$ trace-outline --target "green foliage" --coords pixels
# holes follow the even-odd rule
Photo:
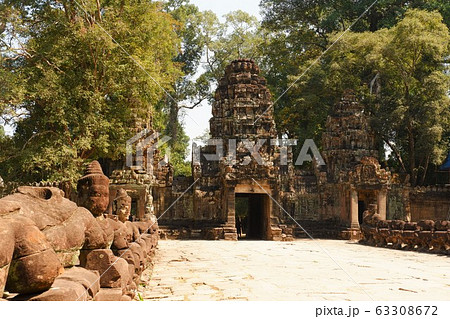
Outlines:
[[[231,12],[225,16],[225,23],[221,23],[214,13],[210,11],[200,12],[197,7],[184,0],[171,0],[166,3],[165,10],[181,23],[177,32],[182,41],[182,49],[174,60],[181,64],[184,75],[175,83],[171,94],[173,98],[167,98],[160,103],[158,107],[162,114],[159,122],[168,124],[159,126],[165,134],[173,138],[169,141],[171,160],[176,174],[191,175],[190,163],[185,161],[187,145],[189,141],[180,122],[180,118],[183,109],[192,109],[208,99],[211,103],[213,99],[213,89],[223,74],[225,68],[232,60],[240,58],[257,58],[259,46],[262,42],[259,23],[256,18],[242,11]],[[202,66],[201,62],[203,57],[206,61]]]
[[[174,57],[174,61],[180,65],[184,75],[178,79],[173,85],[170,96],[161,101],[158,106],[161,115],[158,130],[171,137],[171,140],[167,143],[170,148],[170,160],[174,168],[174,174],[187,176],[191,175],[190,162],[186,161],[187,151],[189,140],[180,121],[183,108],[193,108],[198,105],[206,98],[208,91],[201,82],[195,79],[195,74],[198,68],[202,54],[204,45],[200,30],[202,21],[202,14],[197,7],[189,3],[189,0],[170,0],[165,3],[165,11],[169,13],[175,19],[179,22],[179,26],[176,31],[182,42],[178,54]],[[167,156],[168,148],[162,150]],[[193,104],[192,106],[185,106],[186,102]]]
[[[249,14],[240,10],[237,10],[225,15],[225,22],[221,24],[212,12],[205,12],[204,25],[205,50],[206,62],[204,67],[205,72],[199,77],[211,86],[215,86],[223,75],[226,66],[234,60],[243,58],[248,59],[260,60],[260,53],[259,49],[264,41],[262,30],[257,19]]]
[[[351,0],[335,0],[315,1],[293,0],[262,0],[261,4],[266,41],[261,48],[262,54],[260,65],[266,72],[269,88],[278,100],[274,107],[278,128],[282,131],[293,132],[293,128],[279,120],[289,115],[300,118],[292,105],[299,101],[291,95],[280,95],[288,89],[292,82],[292,76],[300,76],[299,65],[303,71],[332,43],[331,38],[336,33],[342,32],[352,25],[360,16],[374,1],[370,0],[355,1]],[[443,0],[380,0],[364,14],[358,22],[353,25],[351,31],[356,32],[375,31],[385,28],[393,27],[404,15],[409,8],[416,8],[430,10],[437,10],[443,15],[445,24],[450,27],[450,2]],[[313,105],[317,104],[321,105],[319,112],[326,112],[326,105],[330,102],[330,98],[339,98],[325,92],[321,85],[328,85],[319,73],[314,88],[304,97],[305,103]],[[308,123],[305,135],[309,137],[315,137],[322,126],[322,123]],[[317,69],[311,69],[307,73],[316,73]],[[324,103],[316,102],[317,99],[325,99]],[[305,114],[300,116],[304,118]]]
[[[450,115],[450,103],[448,95],[449,76],[445,74],[443,61],[449,53],[450,34],[439,13],[413,9],[406,12],[405,17],[394,27],[373,32],[347,33],[320,62],[310,70],[292,89],[289,98],[296,102],[293,107],[286,107],[281,110],[282,126],[294,130],[297,135],[306,134],[317,136],[314,125],[323,127],[327,114],[326,110],[338,100],[345,89],[353,89],[361,98],[371,116],[373,126],[381,138],[391,148],[393,159],[389,162],[402,171],[411,175],[412,184],[424,181],[429,164],[436,164],[442,161],[448,149],[444,136],[448,136]],[[296,113],[303,125],[295,130],[296,118],[290,115]],[[340,34],[335,34],[329,41],[334,41]],[[303,123],[300,118],[306,118]]]
[[[168,90],[181,74],[178,64],[173,61],[179,46],[179,40],[173,27],[178,24],[168,14],[163,12],[157,2],[128,0],[124,1],[84,1],[84,9],[70,1],[22,1],[8,0],[0,6],[1,25],[8,27],[0,37],[2,83],[0,93],[0,110],[3,115],[14,116],[15,131],[11,156],[2,163],[2,169],[10,179],[29,181],[46,179],[51,180],[65,178],[76,179],[85,160],[103,157],[114,159],[122,157],[125,152],[125,142],[132,134],[131,130],[137,119],[148,122],[154,114],[154,106],[164,94],[160,86]],[[119,45],[113,41],[104,29],[133,57],[127,56]],[[137,61],[145,68],[146,72],[140,69],[133,60]]]
[[[450,82],[449,76],[444,73],[443,59],[449,54],[450,36],[448,28],[442,22],[441,14],[415,10],[411,10],[406,13],[405,18],[390,30],[386,43],[382,48],[381,54],[383,59],[379,69],[382,75],[380,84],[383,88],[377,98],[374,111],[376,115],[374,123],[380,134],[391,145],[397,145],[402,151],[403,161],[408,163],[412,184],[417,184],[419,173],[424,181],[429,163],[437,164],[443,161],[448,150],[444,148],[442,137],[444,132],[450,130],[448,125],[450,117],[450,101],[447,94]]]

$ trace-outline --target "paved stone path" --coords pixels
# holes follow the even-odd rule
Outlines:
[[[370,300],[370,296],[375,300],[450,300],[450,257],[428,254],[365,246],[344,241],[322,240],[314,242],[306,239],[292,242],[248,241],[231,242],[227,241],[160,241],[156,255],[153,273],[147,270],[143,275],[144,284],[139,287],[141,297],[147,300],[324,300]],[[321,247],[343,268],[345,272],[323,251]]]

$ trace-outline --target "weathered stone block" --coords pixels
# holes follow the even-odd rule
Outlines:
[[[54,283],[50,289],[43,293],[37,296],[31,298],[30,301],[84,301],[88,300],[89,294],[81,283],[66,279],[56,279]]]
[[[9,292],[14,292],[26,294],[36,293],[44,291],[50,288],[56,277],[63,272],[63,268],[54,251],[50,249],[38,253],[16,259],[11,262],[6,287]]]
[[[92,299],[98,292],[100,288],[100,276],[98,271],[94,271],[90,270],[80,267],[73,267],[65,270],[65,272],[56,279],[55,283],[52,287],[56,286],[59,281],[63,280],[75,282],[81,284],[87,292],[89,297]]]
[[[97,301],[121,301],[122,299],[123,294],[122,289],[118,288],[101,288],[99,292],[95,297],[94,300]]]
[[[127,284],[130,279],[128,265],[127,261],[121,258],[116,257],[111,250],[107,249],[102,249],[98,250],[94,250],[88,253],[86,259],[86,268],[92,270],[97,270],[100,275],[100,286],[103,288],[120,288],[125,290]]]

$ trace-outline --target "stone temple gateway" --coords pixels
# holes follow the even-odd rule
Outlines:
[[[260,76],[258,67],[252,60],[235,60],[227,67],[224,76],[219,82],[215,95],[210,122],[211,141],[205,146],[193,147],[192,162],[192,177],[175,176],[170,178],[165,177],[165,182],[152,190],[155,210],[163,237],[185,239],[192,238],[236,240],[242,227],[248,238],[270,240],[288,240],[309,235],[325,238],[360,238],[364,212],[371,208],[383,219],[400,219],[408,221],[423,219],[445,219],[450,206],[450,187],[424,188],[410,188],[406,178],[391,174],[379,164],[376,137],[371,130],[363,107],[353,92],[346,92],[330,112],[322,138],[322,155],[326,165],[319,166],[315,161],[310,169],[294,168],[292,150],[275,141],[281,137],[277,131],[273,117],[272,99],[264,78]],[[423,195],[433,202],[424,209],[418,200]],[[243,201],[245,214],[240,217]]]
[[[118,208],[116,201],[119,193],[125,191],[130,198],[132,220],[145,221],[154,214],[158,219],[160,237],[172,239],[217,239],[236,240],[240,238],[285,241],[303,237],[357,239],[364,235],[364,214],[369,211],[386,223],[368,231],[377,232],[381,229],[385,235],[373,237],[375,241],[392,232],[404,232],[403,227],[413,234],[412,246],[419,246],[437,236],[434,240],[448,243],[450,239],[450,185],[439,185],[423,187],[410,187],[407,177],[392,173],[378,162],[379,154],[377,137],[372,131],[363,106],[353,92],[345,92],[331,109],[322,136],[320,153],[326,165],[316,161],[308,165],[294,166],[293,148],[280,142],[281,134],[277,131],[273,115],[272,98],[257,65],[252,60],[235,60],[227,67],[215,93],[210,122],[211,141],[205,146],[193,147],[192,162],[192,176],[174,176],[171,163],[162,163],[161,151],[148,152],[149,136],[158,139],[151,122],[136,118],[134,143],[141,146],[140,151],[144,158],[139,164],[126,165],[125,161],[114,162],[106,159],[99,159],[102,170],[109,179],[109,204],[105,213],[113,217]],[[78,195],[65,183],[39,184],[33,186],[53,186],[63,190],[66,198],[76,201]],[[4,183],[0,182],[0,197],[6,196],[19,185]],[[435,221],[437,226],[417,226],[420,220]],[[427,232],[419,244],[415,242],[420,232]]]
[[[281,238],[281,230],[276,222],[277,210],[269,196],[279,197],[279,165],[275,146],[270,145],[270,141],[277,138],[272,112],[271,95],[265,84],[265,79],[259,75],[259,69],[252,61],[238,60],[228,66],[216,92],[210,123],[211,141],[222,140],[222,146],[208,145],[200,148],[198,154],[194,151],[192,168],[193,178],[182,180],[187,187],[192,181],[197,181],[183,203],[190,207],[179,205],[160,219],[167,228],[170,234],[178,233],[173,227],[180,227],[180,236],[201,237],[212,239],[222,239],[237,240],[235,202],[238,197],[248,200],[249,222],[249,235],[254,238],[267,239]],[[218,153],[222,153],[220,158],[212,161],[207,159]],[[259,165],[255,157],[259,156],[265,165]],[[257,141],[266,141],[260,146]],[[186,212],[192,213],[186,217]]]
[[[292,151],[280,138],[275,126],[270,93],[254,62],[250,60],[236,60],[229,65],[217,88],[210,123],[211,138],[207,146],[193,147],[191,177],[173,176],[172,166],[162,159],[161,152],[148,146],[148,140],[159,140],[151,125],[136,121],[137,152],[145,158],[134,166],[110,161],[93,161],[86,168],[85,175],[79,179],[76,192],[66,183],[40,184],[15,188],[20,185],[0,182],[0,299],[15,300],[100,300],[133,300],[145,269],[151,267],[159,238],[234,240],[241,238],[286,241],[299,237],[362,239],[363,243],[384,247],[449,254],[450,250],[450,184],[411,188],[407,178],[392,173],[378,162],[377,137],[371,130],[364,108],[353,92],[346,92],[330,111],[321,143],[323,162],[317,158],[307,167],[295,167]]]

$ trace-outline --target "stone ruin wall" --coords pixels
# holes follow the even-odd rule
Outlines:
[[[409,187],[405,187],[404,185],[398,184],[392,184],[387,195],[387,214],[386,218],[389,220],[411,220],[410,210]]]
[[[410,192],[410,213],[412,221],[416,221],[430,219],[437,219],[441,220],[450,219],[450,185],[446,186],[439,186],[417,187]]]
[[[371,212],[365,217],[363,225],[361,225],[362,237],[361,243],[381,247],[444,254],[450,254],[450,185],[442,186],[437,186],[419,187],[411,188],[406,185],[396,184],[391,186],[388,198],[388,206],[387,219],[383,220],[378,215]]]
[[[221,215],[221,189],[216,186],[208,187],[204,187],[194,190],[192,186],[188,191],[186,191],[193,183],[194,179],[191,177],[175,177],[171,187],[157,188],[154,193],[155,205],[162,239],[216,239],[223,238],[223,230],[215,230],[218,234],[212,238],[210,233],[216,228],[226,223],[225,217]]]

